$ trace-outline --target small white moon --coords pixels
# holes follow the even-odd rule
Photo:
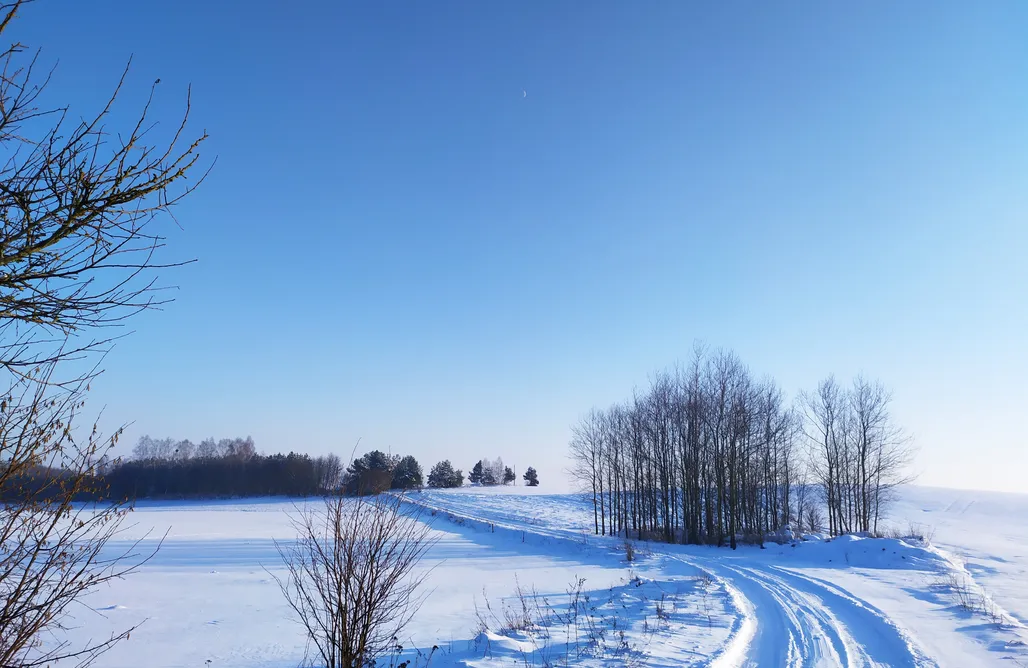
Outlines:
[[[523,98],[526,97],[527,97],[527,93],[523,88],[522,94],[523,92]]]

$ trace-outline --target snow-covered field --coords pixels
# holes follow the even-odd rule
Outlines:
[[[767,666],[845,665],[850,666],[1028,666],[1028,497],[912,487],[905,490],[893,513],[893,524],[904,528],[915,523],[936,529],[931,546],[912,540],[852,537],[736,550],[638,543],[634,561],[627,562],[622,542],[591,535],[592,508],[582,497],[523,488],[472,488],[418,493],[411,498],[423,506],[438,541],[420,567],[429,569],[429,596],[405,635],[396,659],[434,666],[652,665]],[[115,667],[295,667],[304,657],[305,641],[299,626],[293,622],[273,576],[283,572],[274,542],[292,538],[288,515],[296,502],[283,499],[233,502],[142,503],[131,516],[125,539],[168,533],[160,550],[139,572],[94,594],[78,614],[69,635],[81,640],[145,621],[130,637],[101,658],[99,665]]]

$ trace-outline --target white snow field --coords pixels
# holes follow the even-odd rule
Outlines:
[[[425,491],[409,498],[421,505],[438,541],[420,567],[429,569],[427,599],[395,651],[379,667],[411,660],[410,667],[490,666],[1028,666],[1028,497],[912,487],[905,489],[893,512],[892,524],[904,528],[915,522],[935,528],[934,541],[850,537],[731,549],[635,543],[635,560],[627,562],[623,540],[592,535],[592,507],[583,497],[523,487]],[[265,500],[222,502],[145,502],[131,515],[125,543],[153,529],[148,547],[167,531],[161,550],[136,573],[90,596],[67,633],[73,641],[95,638],[143,621],[130,637],[102,657],[97,665],[110,667],[289,668],[304,664],[305,638],[286,607],[273,576],[284,574],[274,542],[293,538],[288,515],[299,501]]]

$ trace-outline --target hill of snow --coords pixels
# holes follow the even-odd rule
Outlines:
[[[906,487],[891,516],[896,527],[919,524],[934,528],[934,541],[850,537],[728,549],[635,543],[633,560],[628,562],[623,539],[594,536],[591,503],[580,495],[547,493],[544,488],[500,487],[423,492],[409,496],[409,503],[421,505],[438,541],[420,567],[428,569],[430,594],[392,659],[430,667],[540,665],[750,666],[863,665],[914,666],[1028,665],[1028,522],[1028,496]],[[283,573],[275,543],[292,539],[288,516],[297,501],[267,499],[243,502],[145,503],[137,508],[124,542],[152,532],[143,545],[153,547],[166,531],[162,548],[138,573],[95,593],[67,631],[72,639],[98,636],[146,620],[131,636],[101,659],[103,667],[168,666],[293,668],[303,659],[305,642],[300,627],[292,621],[273,577]]]

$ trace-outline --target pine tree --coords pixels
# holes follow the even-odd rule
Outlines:
[[[484,474],[482,461],[481,460],[476,463],[471,471],[468,475],[468,481],[473,484],[484,483],[483,478]]]
[[[503,478],[503,484],[506,485],[516,480],[516,476],[513,470],[509,467],[505,467]]]
[[[533,467],[529,467],[526,471],[523,476],[527,486],[538,486],[539,484],[538,476],[536,471]]]
[[[423,478],[421,466],[413,456],[409,455],[400,460],[393,471],[392,481],[391,485],[392,489],[413,489],[420,488],[423,483]]]
[[[349,494],[372,494],[389,489],[391,485],[393,471],[398,463],[399,457],[388,455],[378,450],[374,450],[351,462],[343,476],[343,484]]]
[[[432,467],[428,477],[428,486],[432,488],[454,488],[463,486],[463,474],[461,470],[454,470],[449,460],[443,460]]]

